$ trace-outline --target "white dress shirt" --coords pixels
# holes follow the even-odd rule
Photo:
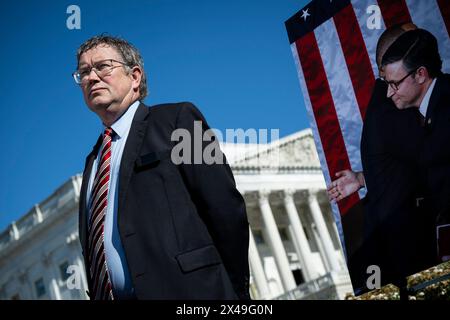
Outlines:
[[[125,253],[120,238],[117,219],[118,201],[119,171],[123,152],[135,113],[139,105],[139,101],[135,101],[127,110],[124,114],[111,125],[113,132],[113,136],[111,148],[110,176],[106,215],[104,225],[104,244],[106,260],[113,289],[113,294],[116,298],[125,299],[132,297],[134,289],[132,285],[131,277],[126,260]],[[90,202],[91,192],[100,157],[101,149],[94,162],[89,181],[87,193],[87,208],[90,208]],[[88,220],[89,221],[90,210],[88,210]]]
[[[432,82],[427,91],[420,105],[419,110],[422,115],[426,118],[426,116],[428,108],[430,98],[436,82],[436,77]]]

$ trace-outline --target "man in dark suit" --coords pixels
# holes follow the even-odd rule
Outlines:
[[[421,128],[420,121],[415,110],[410,109],[404,110],[398,110],[392,100],[387,97],[388,84],[382,80],[386,75],[382,59],[393,43],[410,29],[415,29],[408,25],[401,27],[397,26],[389,29],[380,39],[386,45],[377,58],[380,69],[380,79],[377,79],[373,95],[368,107],[364,124],[361,142],[361,154],[365,181],[368,192],[365,202],[365,226],[364,235],[367,265],[379,265],[382,277],[382,283],[393,283],[402,288],[406,286],[406,276],[427,268],[434,264],[429,252],[430,248],[424,245],[427,238],[423,232],[424,218],[423,206],[419,202],[423,195],[423,187],[417,157],[420,151]],[[402,27],[404,32],[398,32]]]
[[[142,59],[138,51],[125,40],[108,36],[98,36],[87,40],[77,51],[77,69],[73,77],[80,86],[87,106],[98,115],[105,129],[86,160],[80,199],[79,234],[84,257],[91,299],[249,299],[249,276],[248,255],[249,229],[244,200],[236,188],[232,173],[228,165],[220,162],[206,164],[193,158],[197,152],[194,131],[200,131],[202,137],[209,128],[201,113],[190,103],[167,104],[148,108],[141,102],[148,93]],[[189,150],[183,149],[180,153],[172,152],[178,141],[173,141],[172,133],[178,129],[190,134]],[[201,154],[212,145],[215,152],[214,159],[224,158],[216,140],[199,142]]]
[[[406,285],[405,280],[407,276],[430,266],[429,260],[423,261],[420,248],[421,244],[420,220],[421,214],[420,209],[416,203],[416,199],[422,196],[420,180],[417,174],[419,170],[416,159],[419,150],[417,140],[420,136],[419,127],[416,115],[409,110],[402,112],[396,110],[392,103],[381,98],[386,92],[386,85],[381,80],[377,80],[372,98],[367,111],[361,142],[361,153],[365,182],[368,192],[364,200],[364,248],[366,259],[366,267],[370,265],[379,265],[381,272],[381,284],[393,283],[401,287]]]
[[[393,283],[401,287],[406,287],[406,276],[430,266],[430,260],[422,255],[421,214],[416,199],[422,196],[420,177],[416,174],[419,170],[415,159],[419,151],[420,127],[416,113],[412,110],[398,110],[390,99],[386,97],[387,85],[381,78],[385,76],[381,61],[383,56],[394,41],[408,30],[415,29],[415,25],[408,24],[391,27],[383,33],[378,42],[376,59],[380,72],[380,78],[376,80],[374,90],[365,115],[361,141],[361,154],[364,175],[346,170],[339,173],[340,178],[334,181],[328,190],[332,199],[339,200],[365,186],[368,191],[364,201],[364,225],[362,250],[364,257],[361,273],[367,277],[366,268],[372,264],[380,267],[382,284]]]
[[[383,57],[382,64],[385,70],[385,79],[389,85],[387,95],[399,110],[414,110],[423,123],[423,139],[417,141],[421,148],[419,163],[423,169],[423,185],[426,192],[424,198],[425,213],[421,230],[426,240],[424,244],[428,248],[435,262],[441,262],[450,259],[450,235],[450,152],[448,145],[450,138],[450,76],[442,73],[442,61],[439,53],[437,40],[429,31],[418,29],[406,33],[398,38],[387,51]]]

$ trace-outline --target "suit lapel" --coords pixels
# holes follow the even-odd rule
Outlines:
[[[124,149],[121,162],[119,173],[118,203],[118,220],[120,223],[120,217],[124,211],[124,204],[125,198],[136,159],[137,159],[145,134],[147,126],[148,107],[141,103],[136,111]]]
[[[100,135],[91,153],[87,156],[85,164],[85,168],[83,174],[82,184],[80,193],[79,212],[79,236],[83,251],[86,252],[87,244],[86,238],[87,230],[87,208],[86,203],[88,186],[93,164],[102,142],[102,135]]]

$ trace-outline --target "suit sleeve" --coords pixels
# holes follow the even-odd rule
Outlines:
[[[203,160],[201,164],[194,164],[195,143],[194,138],[194,124],[197,120],[197,133],[200,126],[202,135],[206,130],[210,129],[205,119],[198,109],[190,103],[185,103],[180,109],[177,118],[176,127],[186,129],[191,133],[191,164],[184,163],[180,165],[181,173],[189,190],[192,199],[208,230],[221,257],[237,295],[241,299],[250,299],[249,292],[249,272],[248,259],[249,227],[244,199],[237,189],[232,172],[222,152],[220,151],[218,141],[213,137],[212,141],[199,141],[200,137],[196,137],[197,148],[201,147],[202,153],[209,144],[208,152],[213,147],[218,154],[214,154],[214,158],[217,159],[223,156],[223,163],[206,164]]]
[[[371,200],[378,199],[383,192],[385,184],[388,183],[389,176],[386,172],[387,167],[389,167],[388,146],[390,144],[389,140],[393,138],[390,130],[392,126],[392,122],[388,112],[386,112],[386,105],[387,101],[386,97],[387,85],[382,81],[377,79],[375,85],[367,110],[364,122],[361,143],[361,156],[363,171],[367,189]]]

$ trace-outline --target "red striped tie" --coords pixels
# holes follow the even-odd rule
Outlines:
[[[96,173],[92,190],[90,204],[89,237],[88,241],[89,249],[89,261],[92,290],[91,295],[92,299],[99,300],[113,300],[112,288],[105,257],[104,242],[104,223],[107,206],[108,190],[109,186],[110,174],[111,146],[113,132],[111,128],[106,128],[104,134],[101,150],[100,164]]]

